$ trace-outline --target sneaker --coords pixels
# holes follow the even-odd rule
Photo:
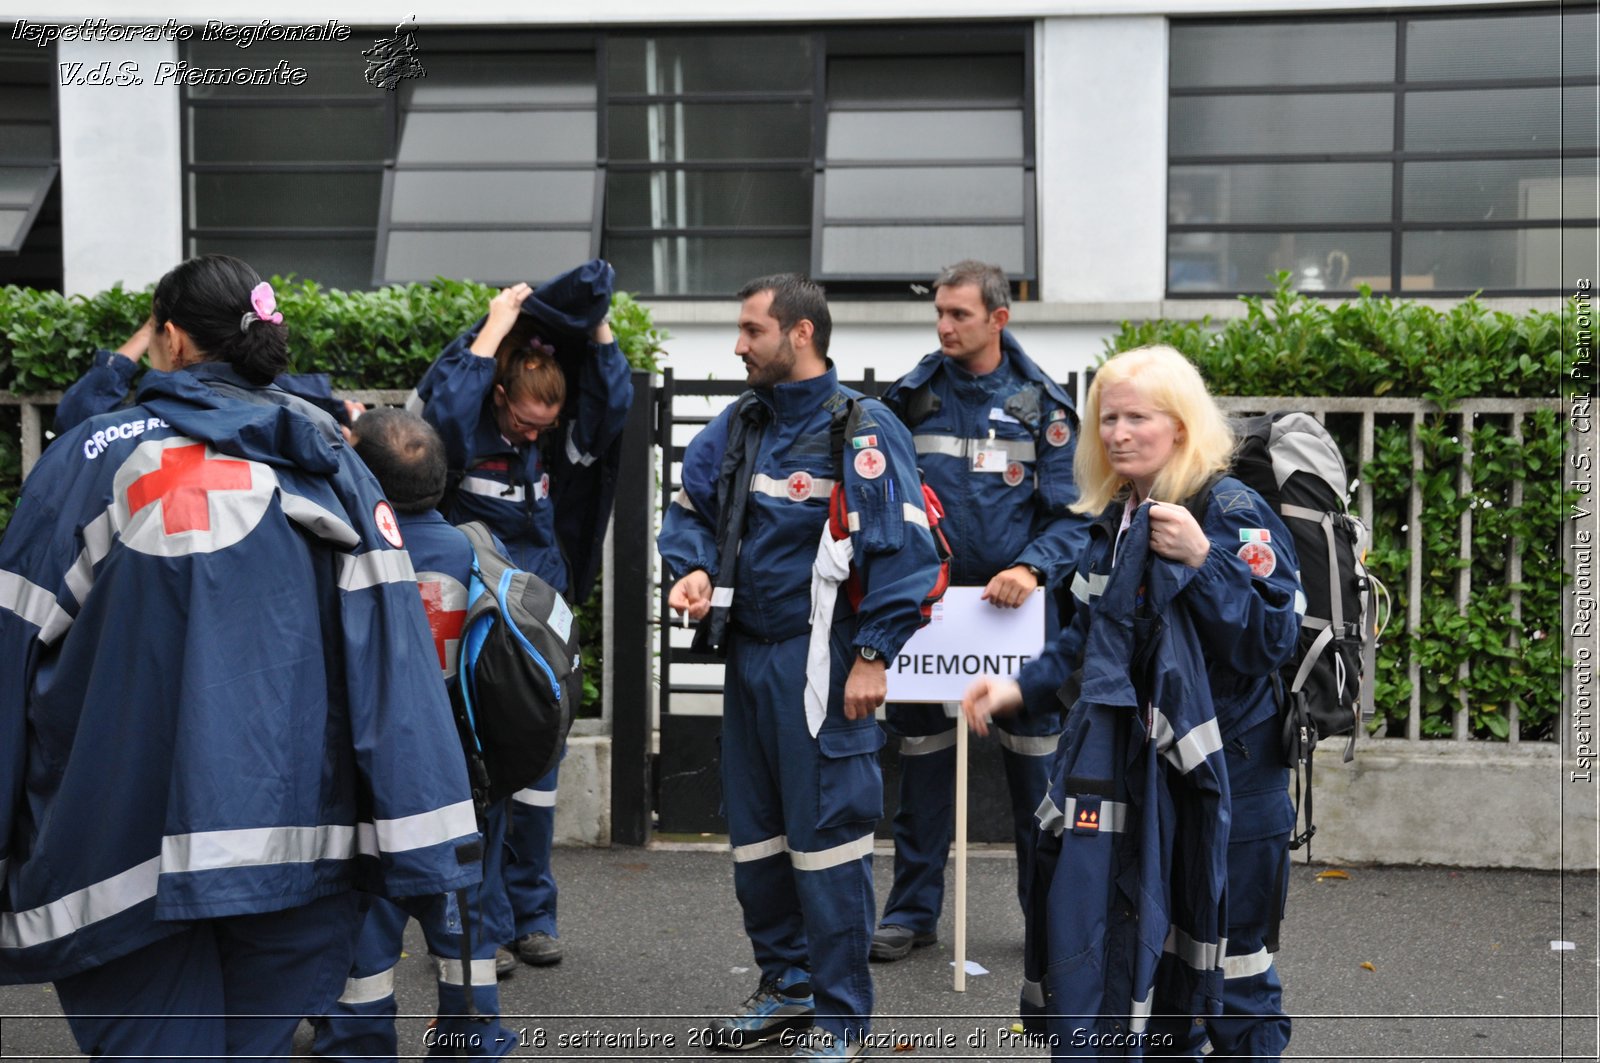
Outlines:
[[[495,968],[495,973],[497,980],[505,980],[513,975],[519,963],[517,956],[510,950],[503,946],[498,946],[494,954]]]
[[[870,960],[877,962],[892,962],[905,958],[913,949],[933,945],[938,941],[936,932],[919,933],[901,925],[889,924],[878,928],[874,933],[869,954]]]
[[[745,1002],[741,1012],[732,1016],[712,1020],[707,1030],[707,1043],[713,1048],[735,1051],[755,1048],[787,1030],[810,1027],[815,1019],[815,1005],[809,981],[795,981],[781,988],[776,980],[765,980]]]
[[[808,1035],[799,1039],[803,1046],[793,1053],[790,1058],[805,1059],[856,1059],[865,1058],[863,1046],[858,1042],[851,1042],[838,1038],[831,1033],[820,1029],[815,1029]]]
[[[514,948],[521,961],[533,966],[545,966],[557,964],[562,960],[562,947],[559,940],[542,932],[535,932],[523,936],[514,943]]]

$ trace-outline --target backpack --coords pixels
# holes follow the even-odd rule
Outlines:
[[[835,413],[830,426],[830,460],[837,472],[835,482],[830,494],[828,526],[831,537],[837,541],[849,537],[848,516],[849,509],[844,484],[843,470],[845,439],[856,437],[861,414],[858,400],[848,399],[845,408]],[[922,478],[918,469],[924,511],[940,564],[935,583],[925,596],[921,606],[922,625],[931,619],[933,607],[941,600],[950,583],[950,562],[954,553],[942,528],[944,510],[936,492]],[[863,595],[857,568],[853,563],[844,588],[852,609],[858,611]]]
[[[461,634],[458,669],[460,723],[475,790],[482,790],[484,807],[541,779],[558,761],[584,688],[575,615],[564,599],[542,578],[516,567],[500,551],[487,527],[477,521],[458,525],[471,542],[474,554],[466,615]]]
[[[1305,829],[1291,840],[1291,850],[1307,845],[1316,831],[1312,813],[1312,754],[1320,740],[1348,734],[1344,760],[1351,761],[1360,724],[1367,722],[1362,705],[1363,653],[1376,642],[1376,599],[1383,587],[1363,566],[1368,531],[1349,511],[1349,478],[1339,447],[1322,423],[1303,411],[1280,411],[1232,422],[1239,441],[1227,474],[1258,492],[1291,532],[1300,566],[1299,574],[1306,605],[1297,651],[1275,678],[1280,707],[1285,757],[1296,770],[1296,820],[1300,815],[1300,774],[1304,774]],[[1200,521],[1217,476],[1188,507]]]

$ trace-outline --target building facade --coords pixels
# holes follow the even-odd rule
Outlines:
[[[734,376],[731,294],[748,276],[797,269],[825,282],[834,301],[841,368],[897,375],[933,346],[930,278],[943,264],[968,256],[1002,263],[1016,282],[1015,322],[1030,351],[1058,375],[1089,366],[1120,319],[1232,314],[1237,293],[1266,291],[1281,270],[1302,290],[1346,297],[1359,289],[1449,302],[1476,291],[1512,307],[1554,304],[1597,268],[1596,3],[1343,3],[1098,0],[986,4],[823,1],[796,12],[701,0],[664,23],[660,9],[632,0],[600,0],[575,10],[553,5],[345,5],[282,4],[228,26],[197,2],[140,11],[85,2],[17,17],[0,31],[0,279],[79,293],[149,283],[183,256],[209,251],[233,252],[261,268],[347,289],[447,275],[491,282],[536,281],[590,255],[604,255],[672,333],[671,362],[681,374]]]

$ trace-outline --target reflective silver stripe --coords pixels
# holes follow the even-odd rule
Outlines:
[[[1216,970],[1221,962],[1223,945],[1198,941],[1177,926],[1170,926],[1164,945],[1164,951],[1176,956],[1189,967],[1202,973]]]
[[[1071,590],[1075,597],[1086,603],[1103,594],[1108,581],[1108,574],[1090,574],[1086,579],[1081,572],[1074,574]]]
[[[1021,996],[1022,1001],[1032,1006],[1042,1008],[1046,1003],[1042,983],[1024,979],[1022,983]]]
[[[63,896],[42,906],[24,911],[0,913],[0,948],[27,948],[63,938],[86,926],[118,914],[156,896],[157,881],[162,862],[160,856],[152,858],[116,875]]]
[[[1222,749],[1223,745],[1217,721],[1213,718],[1193,728],[1180,740],[1174,741],[1174,732],[1169,720],[1162,710],[1155,709],[1154,737],[1158,750],[1183,774],[1187,774],[1205,762],[1208,756]]]
[[[753,843],[732,846],[732,854],[735,862],[749,862],[768,858],[787,852],[787,838],[781,835]]]
[[[519,803],[536,807],[556,807],[557,790],[541,790],[530,788],[525,788],[513,793],[512,799]]]
[[[388,853],[405,852],[477,834],[476,817],[472,800],[466,800],[452,805],[402,818],[374,821],[381,851]]]
[[[1140,1033],[1144,1031],[1152,1012],[1153,988],[1144,999],[1132,1001],[1129,1019],[1129,1030],[1134,1033]]]
[[[459,958],[449,959],[442,957],[435,957],[439,983],[460,987],[466,984],[463,974],[463,964]],[[492,957],[487,959],[475,959],[471,961],[472,985],[477,986],[493,985],[496,980],[495,961]]]
[[[1240,956],[1224,956],[1222,963],[1224,979],[1235,979],[1258,976],[1268,971],[1273,966],[1273,955],[1267,949],[1263,948],[1254,953]]]
[[[0,571],[0,608],[7,609],[40,630],[37,637],[43,643],[51,643],[69,628],[73,619],[58,603],[54,595],[44,588],[12,572]],[[20,662],[15,662],[16,667],[21,667]]]
[[[698,512],[692,500],[685,489],[681,489],[674,497],[673,502],[689,512]]]
[[[711,603],[713,607],[728,608],[733,601],[735,588],[731,587],[715,587],[712,592]]]
[[[1002,747],[1018,755],[1036,757],[1052,756],[1059,745],[1059,734],[1040,736],[1017,736],[997,728],[996,733]]]
[[[356,826],[356,844],[358,853],[367,856],[376,857],[380,855],[377,835],[374,825],[369,822],[359,822]]]
[[[578,451],[570,430],[566,442],[565,450],[567,458],[572,464],[585,467],[593,464],[597,457],[593,455]]]
[[[1064,813],[1055,804],[1047,792],[1035,812],[1035,818],[1042,830],[1058,835],[1061,833],[1061,825],[1065,819]]]
[[[819,871],[846,864],[872,854],[874,843],[873,835],[869,833],[856,840],[824,850],[811,852],[803,852],[790,849],[791,863],[797,871]]]
[[[85,525],[81,532],[84,548],[66,574],[65,581],[69,589],[80,604],[86,600],[94,582],[94,567],[109,554],[113,543],[113,507]]]
[[[926,755],[954,747],[957,741],[957,731],[953,728],[933,735],[917,736],[906,736],[901,738],[900,753],[901,757]]]
[[[339,582],[339,589],[346,592],[355,592],[390,583],[416,583],[416,578],[409,552],[402,549],[374,549],[358,555],[345,555],[341,560]]]
[[[930,527],[925,511],[910,503],[903,503],[903,521],[925,528]],[[860,517],[858,512],[851,511],[846,514],[847,530],[852,533],[860,532]]]
[[[375,1003],[394,996],[395,976],[395,969],[392,967],[380,973],[360,978],[352,977],[347,980],[343,991],[337,1002],[346,1005],[358,1005]]]
[[[357,546],[362,538],[346,520],[311,500],[286,490],[279,490],[280,507],[286,516],[322,539],[347,549]]]
[[[460,489],[480,496],[496,498],[513,503],[520,503],[526,500],[525,488],[519,484],[509,484],[488,478],[468,475],[462,478],[459,485]]]
[[[251,828],[202,832],[168,836],[162,839],[161,872],[167,874],[233,868],[305,863],[326,859],[337,860],[349,859],[355,855],[355,831],[349,826],[322,825],[318,826]]]
[[[1034,814],[1041,828],[1058,836],[1071,829],[1077,810],[1076,798],[1067,798],[1065,809],[1058,808],[1048,794]],[[1128,807],[1125,803],[1103,800],[1100,805],[1099,832],[1121,833],[1125,831]]]
[[[756,473],[751,477],[750,492],[785,499],[789,498],[788,479],[776,479],[765,474]],[[812,477],[809,500],[826,500],[827,495],[831,492],[836,483],[833,479],[821,477]]]
[[[914,437],[916,453],[921,454],[935,454],[957,458],[965,458],[979,450],[988,449],[1004,450],[1010,460],[1019,461],[1034,461],[1036,457],[1036,448],[1033,441],[1024,439],[990,439],[986,437],[969,438],[935,434],[919,434]]]

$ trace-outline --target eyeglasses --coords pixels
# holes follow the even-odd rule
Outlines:
[[[502,407],[506,416],[507,426],[513,433],[519,434],[551,432],[558,428],[560,423],[559,416],[547,422],[536,422],[522,419],[517,414],[515,410],[505,396],[504,389],[497,386],[500,398],[504,403]]]

